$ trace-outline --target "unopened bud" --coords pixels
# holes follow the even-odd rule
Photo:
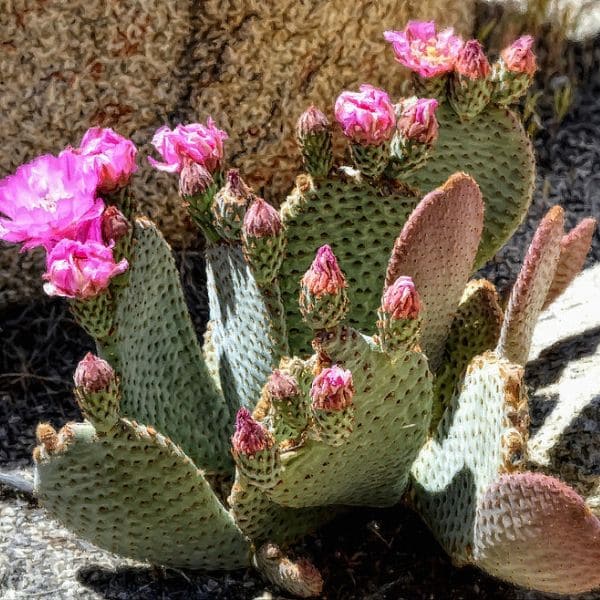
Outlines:
[[[298,383],[294,377],[285,373],[280,370],[275,369],[269,378],[267,385],[268,391],[271,397],[277,400],[281,400],[297,396],[300,394],[300,389]]]
[[[419,316],[421,309],[421,301],[412,278],[407,276],[402,276],[397,278],[395,282],[385,290],[382,300],[382,310],[389,314],[394,319],[415,319]]]
[[[436,110],[439,104],[437,100],[430,98],[422,98],[412,97],[403,101],[400,108],[400,116],[397,124],[397,128],[403,139],[408,141],[430,146],[437,140],[439,127],[436,115]]]
[[[488,77],[491,72],[491,66],[486,56],[482,44],[477,40],[473,39],[466,42],[459,53],[454,67],[456,72],[461,75],[473,79],[482,79]]]
[[[299,139],[302,139],[309,135],[319,133],[328,130],[330,126],[330,124],[325,114],[313,105],[312,105],[299,117],[297,124],[297,134]]]
[[[519,38],[501,52],[501,57],[505,65],[507,70],[516,73],[524,73],[531,77],[535,74],[537,67],[536,57],[532,49],[534,37],[526,35]]]
[[[325,244],[318,250],[315,258],[309,269],[302,278],[302,285],[304,285],[309,293],[318,298],[324,294],[336,294],[348,286],[346,280],[339,266],[336,258],[330,246]]]
[[[129,234],[131,230],[131,224],[116,206],[109,206],[103,211],[101,226],[103,240],[105,244],[110,244],[111,241],[117,242],[118,241]]]
[[[263,425],[254,420],[250,412],[245,408],[240,408],[236,417],[235,432],[232,438],[232,445],[235,452],[241,455],[253,455],[257,453],[271,448],[274,442],[272,437]]]
[[[282,230],[282,222],[278,212],[269,204],[260,198],[256,198],[244,216],[243,227],[243,231],[245,235],[257,238],[270,237],[278,235]]]
[[[112,383],[116,380],[115,372],[108,362],[88,352],[84,358],[79,363],[74,375],[74,382],[77,388],[81,388],[88,393],[100,392],[108,389]]]
[[[326,411],[330,412],[343,410],[351,405],[354,392],[352,376],[351,372],[335,365],[331,367],[324,369],[313,381],[310,392],[311,401],[314,409]]]

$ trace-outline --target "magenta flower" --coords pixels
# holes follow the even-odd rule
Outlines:
[[[172,173],[181,172],[186,158],[204,166],[211,174],[220,167],[223,157],[223,143],[228,137],[227,133],[217,128],[213,120],[209,117],[206,125],[195,123],[187,125],[177,125],[173,131],[167,125],[159,128],[152,139],[152,143],[161,155],[165,162],[160,163],[151,157],[147,158],[152,166],[160,170]]]
[[[333,367],[323,369],[320,374],[315,377],[311,386],[310,394],[313,408],[320,410],[331,411],[343,410],[351,405],[354,392],[352,376],[351,371],[343,369],[336,365],[331,366]]]
[[[335,117],[342,127],[344,134],[354,142],[366,145],[377,145],[387,140],[392,136],[395,124],[394,108],[386,92],[372,86],[363,84],[358,92],[342,92],[335,103]]]
[[[412,97],[402,101],[400,108],[400,115],[397,126],[398,130],[402,135],[406,139],[419,143],[431,145],[435,142],[438,136],[438,122],[436,116],[436,110],[438,107],[438,100]]]
[[[246,408],[240,408],[236,417],[235,432],[232,438],[232,447],[236,453],[248,456],[272,447],[273,445],[273,439],[263,425],[255,420]]]
[[[517,73],[524,73],[530,76],[534,75],[537,69],[536,57],[532,49],[534,37],[526,35],[519,38],[508,47],[501,51],[501,56],[508,70]]]
[[[253,237],[260,238],[274,236],[278,235],[281,231],[283,226],[279,213],[269,204],[260,198],[256,198],[252,203],[244,216],[243,225],[243,230],[245,234]]]
[[[319,297],[325,294],[336,294],[343,288],[347,288],[347,282],[339,266],[336,258],[330,246],[325,245],[318,249],[314,260],[310,267],[304,275],[302,279],[302,283],[312,295]]]
[[[128,184],[131,176],[137,169],[136,160],[137,148],[130,140],[118,134],[110,128],[92,127],[86,132],[81,141],[79,148],[73,149],[66,149],[82,157],[85,168],[96,172],[98,180],[98,191],[102,193],[109,193]]]
[[[61,156],[43,155],[26,164],[19,167],[16,172],[0,181],[0,214],[7,218],[0,217],[0,238],[8,242],[23,243],[23,250],[35,247],[42,246],[49,252],[57,242],[65,238],[86,239],[92,232],[99,237],[99,225],[98,220],[104,208],[103,200],[96,197],[97,178],[96,174],[83,168],[80,158],[71,152],[63,152]]]
[[[394,319],[414,319],[418,317],[422,307],[419,295],[416,289],[412,278],[407,276],[399,276],[394,283],[385,290],[382,301],[382,309]]]
[[[384,38],[392,44],[397,61],[423,77],[427,78],[437,76],[452,71],[459,52],[463,45],[463,41],[460,37],[455,35],[452,28],[448,28],[436,33],[434,21],[427,22],[421,21],[409,21],[404,31],[384,31]]]
[[[488,77],[491,71],[491,67],[481,44],[478,40],[473,39],[466,42],[460,51],[456,60],[455,67],[456,72],[471,79],[482,79]]]
[[[88,241],[84,243],[74,240],[65,239],[58,243],[47,256],[47,270],[42,277],[48,282],[44,284],[44,291],[49,295],[56,295],[70,298],[85,299],[93,297],[108,287],[111,278],[124,272],[129,267],[125,258],[118,263],[114,262],[112,248],[95,241]]]

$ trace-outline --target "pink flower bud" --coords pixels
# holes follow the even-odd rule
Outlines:
[[[97,221],[104,209],[104,202],[95,196],[98,179],[95,173],[85,169],[81,157],[70,151],[65,151],[58,157],[43,155],[18,168],[14,174],[0,180],[0,239],[14,243],[23,243],[23,250],[42,246],[49,252],[57,242],[65,238],[83,239],[87,236],[91,221]]]
[[[342,92],[335,103],[335,117],[342,127],[344,134],[354,142],[366,145],[377,145],[389,139],[393,134],[395,123],[395,115],[393,106],[386,92],[369,85],[362,84],[359,92]]]
[[[250,206],[244,217],[243,224],[243,230],[245,234],[253,237],[260,238],[278,235],[282,230],[282,223],[278,212],[269,204],[260,198],[256,198]]]
[[[114,262],[112,249],[99,242],[89,241],[84,243],[65,239],[58,243],[47,257],[47,270],[42,277],[48,282],[44,284],[44,291],[49,295],[55,295],[72,298],[85,299],[93,297],[108,287],[111,278],[124,272],[129,267],[125,258],[118,263]]]
[[[183,198],[190,197],[194,197],[204,193],[214,184],[214,180],[210,172],[203,165],[188,159],[184,159],[184,165],[181,171],[179,181],[179,193]]]
[[[267,388],[270,395],[277,400],[281,400],[294,397],[300,395],[300,389],[296,380],[293,376],[287,374],[279,370],[274,370],[269,379],[267,384]]]
[[[537,68],[536,57],[532,49],[534,37],[527,35],[519,38],[508,47],[501,51],[501,56],[508,70],[517,73],[524,73],[530,76],[534,75]]]
[[[382,310],[387,313],[394,319],[414,319],[418,317],[421,310],[421,301],[412,278],[407,276],[399,276],[394,283],[385,290],[382,301]]]
[[[342,410],[351,405],[354,390],[351,372],[335,365],[330,368],[324,369],[313,381],[310,392],[313,408],[320,410],[331,411],[337,411]]]
[[[87,169],[95,172],[98,178],[98,191],[102,193],[109,193],[128,184],[132,174],[137,170],[136,160],[137,148],[130,140],[118,134],[110,128],[92,127],[86,132],[81,141],[79,148],[70,150],[81,156]]]
[[[397,126],[398,130],[404,138],[419,143],[430,145],[434,143],[438,136],[438,123],[435,112],[438,106],[438,100],[412,97],[403,101],[401,105],[400,117]]]
[[[319,297],[325,294],[336,294],[343,288],[347,288],[347,283],[343,273],[340,269],[333,251],[329,245],[325,245],[318,249],[316,256],[308,271],[303,276],[302,283],[312,295]]]
[[[423,77],[427,78],[437,76],[452,71],[460,50],[463,45],[463,41],[459,36],[455,36],[452,28],[448,28],[436,33],[434,21],[427,22],[419,21],[410,21],[403,31],[387,31],[383,34],[385,39],[392,44],[397,61]]]
[[[108,245],[111,242],[116,242],[131,232],[131,225],[121,211],[115,206],[108,206],[102,214],[101,226],[103,242]]]
[[[300,139],[308,135],[321,132],[326,130],[329,128],[330,124],[326,116],[317,108],[313,105],[308,108],[300,117],[297,123],[297,134]]]
[[[232,438],[232,445],[235,452],[244,455],[252,455],[269,448],[273,447],[273,439],[263,425],[254,420],[250,412],[245,408],[240,408],[237,414],[236,419],[235,432]]]
[[[488,77],[491,71],[491,67],[481,44],[478,40],[473,39],[466,42],[460,51],[456,60],[455,67],[456,72],[471,79],[482,79]]]
[[[206,125],[195,123],[187,125],[177,125],[173,131],[166,125],[157,130],[151,142],[161,155],[165,162],[160,163],[151,157],[147,158],[151,165],[157,169],[172,173],[181,172],[186,158],[204,166],[209,172],[214,173],[221,165],[223,157],[223,142],[229,137],[226,133],[216,127],[214,121],[209,117]]]
[[[115,372],[108,362],[89,352],[85,356],[79,363],[74,374],[74,382],[76,387],[81,388],[86,392],[99,392],[107,389],[110,384],[116,380]]]

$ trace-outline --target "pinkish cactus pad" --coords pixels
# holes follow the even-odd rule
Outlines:
[[[79,363],[74,374],[74,382],[77,387],[82,389],[87,392],[98,392],[107,389],[116,378],[115,372],[108,362],[89,352],[85,356]]]
[[[92,231],[99,235],[99,225],[91,228],[91,222],[98,220],[104,208],[104,202],[96,197],[97,175],[84,169],[80,158],[71,152],[65,151],[58,157],[43,155],[19,167],[16,172],[0,181],[0,211],[6,218],[0,217],[0,239],[15,243],[23,243],[23,249],[42,246],[49,252],[57,242],[65,238],[76,239],[87,239]]]
[[[209,117],[206,125],[195,123],[187,125],[178,125],[172,130],[166,126],[159,128],[152,139],[152,143],[164,160],[162,164],[151,157],[147,158],[152,166],[160,170],[173,173],[182,171],[186,158],[203,165],[211,174],[221,167],[223,156],[223,143],[228,137],[227,133],[217,128],[213,120]]]
[[[81,141],[79,148],[66,150],[80,155],[86,168],[96,173],[98,180],[98,192],[103,193],[109,193],[128,184],[132,174],[137,170],[136,159],[137,149],[133,142],[109,128],[92,127],[86,132]]]
[[[397,61],[423,77],[433,77],[452,71],[459,53],[463,45],[463,41],[460,37],[455,35],[452,28],[448,28],[436,33],[435,22],[410,21],[403,31],[385,31],[384,36],[392,45]]]
[[[344,91],[338,98],[335,104],[335,117],[342,127],[344,134],[354,142],[365,145],[377,145],[390,139],[393,133],[395,125],[395,115],[393,106],[386,92],[372,86],[363,84],[358,92]]]
[[[256,198],[251,204],[244,217],[243,226],[243,230],[246,235],[259,238],[274,236],[278,235],[282,230],[283,225],[278,212],[269,204],[260,198]]]
[[[512,72],[519,73],[524,73],[530,76],[534,75],[537,69],[537,64],[536,57],[532,49],[534,37],[526,35],[519,38],[509,46],[501,51],[501,56],[507,69]]]
[[[394,283],[385,290],[382,300],[382,310],[389,314],[394,319],[415,319],[419,316],[421,309],[421,301],[413,280],[408,276],[401,276],[396,279]]]
[[[431,145],[437,140],[439,128],[436,113],[439,104],[437,100],[433,99],[411,97],[402,102],[400,108],[400,115],[397,126],[398,130],[405,139],[418,143]]]
[[[254,420],[249,410],[245,408],[240,408],[236,417],[235,432],[232,438],[232,445],[235,452],[242,455],[253,455],[266,449],[269,449],[273,444],[273,439],[263,425]]]
[[[105,244],[110,244],[110,242],[116,242],[128,234],[131,230],[131,225],[121,211],[115,206],[108,206],[102,214],[101,226],[102,232],[102,238]]]
[[[339,266],[336,258],[330,246],[325,245],[318,249],[316,256],[311,266],[302,279],[302,284],[314,296],[319,297],[325,294],[336,294],[342,289],[347,287],[346,279]]]
[[[310,106],[300,117],[297,123],[297,134],[299,138],[301,138],[307,135],[327,130],[330,124],[324,113],[314,106]]]
[[[280,400],[297,396],[300,394],[300,389],[298,383],[294,377],[285,373],[278,369],[275,369],[269,378],[267,385],[268,393],[274,398]]]
[[[70,298],[87,299],[95,296],[108,287],[112,278],[124,272],[129,267],[125,258],[118,263],[114,262],[112,249],[99,242],[93,241],[82,242],[65,239],[58,243],[49,254],[47,258],[47,269],[43,276],[46,281],[44,285],[44,291],[49,295],[56,295]]]
[[[466,42],[458,54],[455,65],[455,71],[459,74],[472,79],[482,79],[488,77],[491,71],[491,66],[485,54],[482,44],[477,40],[473,39]]]
[[[317,375],[313,381],[310,392],[313,408],[326,411],[337,411],[345,409],[351,405],[354,392],[352,373],[336,365],[329,368],[323,369],[319,375]]]

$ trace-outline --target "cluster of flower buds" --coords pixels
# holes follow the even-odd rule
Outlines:
[[[455,109],[462,118],[474,118],[493,97],[496,102],[507,105],[518,100],[526,90],[536,70],[536,60],[532,49],[533,37],[524,35],[502,51],[500,60],[492,68],[479,41],[475,40],[464,41],[449,28],[437,32],[434,21],[410,21],[403,31],[388,31],[384,33],[385,39],[391,43],[397,61],[412,71],[417,95],[443,99],[448,93]]]
[[[42,246],[47,252],[44,290],[49,294],[80,300],[86,300],[97,296],[108,287],[112,278],[128,269],[128,262],[124,257],[116,263],[113,248],[116,242],[130,233],[130,226],[122,214],[114,207],[105,208],[104,200],[98,194],[111,194],[127,184],[136,169],[136,148],[132,142],[109,129],[92,128],[84,135],[78,148],[67,147],[58,156],[43,155],[18,168],[15,173],[0,181],[0,213],[6,216],[0,219],[0,239],[15,243],[21,243],[24,250]]]

